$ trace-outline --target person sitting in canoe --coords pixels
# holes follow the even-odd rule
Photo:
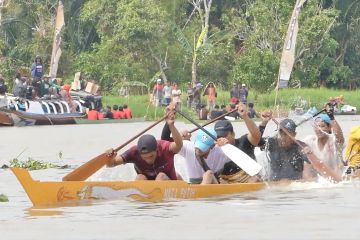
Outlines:
[[[334,117],[334,108],[329,108],[326,114],[321,114],[315,119],[315,123],[314,128],[315,135],[309,136],[302,140],[304,142],[307,144],[317,157],[321,158],[329,167],[339,174],[342,174],[344,167],[342,159],[342,153],[344,146],[344,137],[340,126],[337,122]],[[308,178],[316,177],[317,173],[310,164],[305,163],[304,168],[304,175]]]
[[[273,112],[269,111],[265,111],[261,114],[262,116],[262,121],[258,128],[252,119],[248,115],[247,107],[242,103],[238,105],[238,111],[241,117],[244,121],[246,125],[249,132],[236,139],[234,129],[233,131],[233,126],[229,120],[223,120],[217,121],[214,128],[217,134],[219,144],[223,145],[228,143],[233,145],[244,152],[250,157],[255,160],[256,160],[254,152],[255,147],[258,146],[259,142],[267,124],[271,118]],[[257,176],[251,177],[247,174],[238,166],[232,161],[224,165],[224,169],[220,177],[222,183],[248,182],[253,182],[259,180]]]
[[[200,130],[197,133],[195,142],[191,142],[190,140],[183,140],[183,146],[178,154],[185,159],[185,167],[187,171],[189,182],[193,184],[214,184],[219,183],[218,176],[222,171],[225,164],[231,161],[223,152],[220,146],[216,145],[216,142],[207,134],[204,131]],[[216,137],[216,133],[213,128],[207,127],[206,130],[211,134]],[[188,137],[183,135],[184,139],[189,139]]]
[[[294,142],[296,134],[296,125],[294,121],[290,119],[285,119],[280,122],[280,128],[277,136],[268,138],[265,147],[270,167],[270,172],[267,180],[273,181],[286,180],[298,180],[303,179],[304,163],[312,164],[315,170],[325,177],[330,178],[336,181],[340,181],[342,177],[331,169],[312,153],[311,149],[304,143],[296,140],[297,143]]]
[[[175,142],[163,141],[165,140],[156,140],[154,136],[150,135],[144,135],[139,138],[137,145],[132,147],[120,155],[116,155],[113,149],[107,151],[108,155],[112,157],[110,162],[106,166],[111,167],[128,163],[133,163],[137,174],[136,180],[177,180],[177,176],[174,165],[174,155],[179,152],[183,145],[181,136],[174,124],[175,120],[175,115],[174,106],[167,107],[167,117],[166,121],[169,127]]]

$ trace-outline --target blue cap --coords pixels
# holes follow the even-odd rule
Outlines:
[[[321,114],[316,118],[318,119],[322,119],[320,120],[328,124],[331,124],[331,120],[329,116],[326,114]]]
[[[197,133],[195,143],[195,148],[197,148],[199,149],[203,152],[207,152],[215,143],[214,139],[212,138],[203,131],[201,130]],[[217,136],[216,131],[212,128],[205,128],[206,130],[216,138]]]

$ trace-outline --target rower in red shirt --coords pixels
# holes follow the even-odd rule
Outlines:
[[[111,111],[113,114],[113,119],[121,119],[121,116],[118,110],[118,105],[113,105],[113,110]]]
[[[125,118],[130,119],[132,118],[132,112],[130,108],[128,108],[127,104],[124,104],[123,109],[123,110],[125,114]]]
[[[150,135],[144,135],[139,138],[137,145],[134,146],[120,155],[116,155],[113,148],[105,152],[112,158],[106,166],[111,167],[128,163],[133,163],[137,174],[136,180],[177,180],[174,164],[174,155],[180,151],[182,147],[182,137],[174,125],[175,115],[174,106],[171,106],[171,108],[167,108],[167,118],[166,120],[175,142],[170,142],[163,140],[156,140],[154,136]]]
[[[124,111],[123,112],[123,107],[121,106],[119,106],[118,110],[118,114],[121,120],[122,119],[126,119],[126,115]]]
[[[100,113],[96,110],[91,107],[89,107],[89,110],[87,115],[87,119],[90,120],[99,120],[99,115]]]

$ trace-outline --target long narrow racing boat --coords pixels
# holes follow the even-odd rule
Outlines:
[[[147,202],[158,202],[170,200],[189,199],[205,198],[226,195],[231,195],[246,192],[256,191],[265,188],[265,183],[248,183],[226,184],[211,184],[207,185],[189,184],[183,181],[104,181],[100,182],[82,181],[52,182],[43,182],[33,180],[29,173],[26,169],[16,168],[10,168],[22,185],[34,206],[65,205],[77,204],[82,200],[112,200],[128,198],[138,201]]]

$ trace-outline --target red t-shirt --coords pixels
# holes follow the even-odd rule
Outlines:
[[[161,172],[165,174],[172,180],[177,180],[176,173],[174,165],[174,153],[171,152],[169,148],[171,142],[166,141],[162,140],[158,140],[157,156],[154,164],[150,165],[144,161],[141,157],[136,145],[132,147],[121,155],[125,163],[134,163],[134,167],[137,173],[145,175],[149,180],[155,180],[156,176]]]
[[[132,113],[131,109],[127,108],[122,111],[125,113],[125,118],[130,119],[132,118]]]
[[[88,120],[98,120],[99,118],[99,114],[96,110],[92,110],[90,111],[89,111],[87,115],[88,115]]]
[[[119,118],[122,119],[126,119],[126,116],[124,111],[118,111]]]
[[[116,119],[123,119],[124,117],[124,113],[123,115],[122,111],[117,111],[119,110],[114,111],[113,109],[112,114],[113,112],[113,118]]]

